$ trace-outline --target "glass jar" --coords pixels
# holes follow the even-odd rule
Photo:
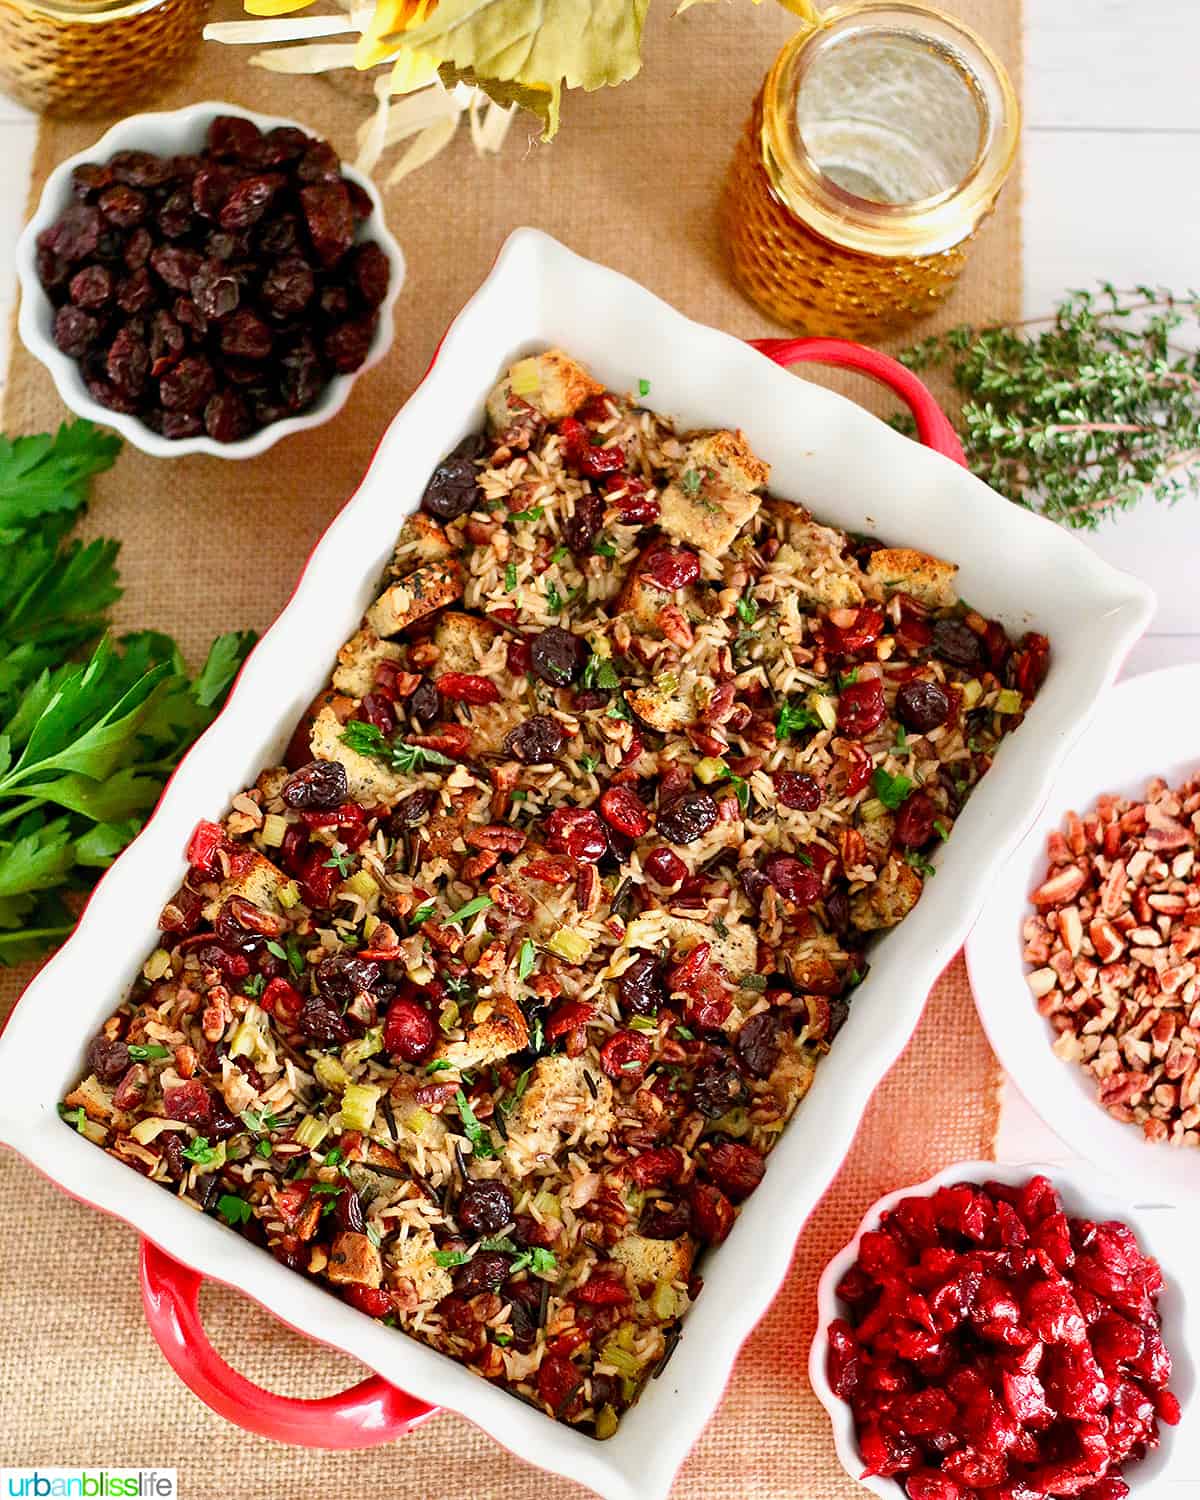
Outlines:
[[[0,0],[0,89],[33,110],[59,115],[110,114],[128,109],[168,83],[175,70],[199,43],[208,0]]]
[[[923,6],[862,0],[821,13],[783,48],[768,73],[735,153],[721,199],[722,230],[738,285],[773,318],[802,332],[860,338],[898,331],[932,310],[959,277],[975,232],[992,208],[1014,159],[1019,129],[1019,106],[1006,70],[986,44],[959,21]]]

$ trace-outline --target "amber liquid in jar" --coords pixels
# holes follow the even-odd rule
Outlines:
[[[866,2],[833,9],[784,48],[769,73],[736,148],[721,201],[722,230],[737,283],[772,318],[805,333],[864,338],[900,331],[934,309],[958,279],[977,228],[992,207],[1015,152],[1019,116],[1011,85],[998,60],[962,25],[923,7]]]

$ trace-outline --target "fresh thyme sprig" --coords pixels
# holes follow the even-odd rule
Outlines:
[[[1147,496],[1171,503],[1200,483],[1200,294],[1140,286],[1122,290],[1103,282],[1096,291],[1071,291],[1048,317],[1005,326],[956,328],[911,346],[900,357],[914,371],[946,366],[964,400],[957,423],[972,470],[1006,497],[1073,527],[1094,528],[1104,516],[1128,508]]]

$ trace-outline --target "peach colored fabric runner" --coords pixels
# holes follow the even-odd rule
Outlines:
[[[445,155],[388,194],[388,218],[410,261],[393,350],[330,425],[289,439],[263,459],[235,464],[202,457],[157,462],[129,449],[99,484],[85,532],[120,536],[125,592],[117,622],[172,631],[193,657],[219,629],[270,623],[318,534],[357,481],[389,419],[419,379],[444,327],[485,273],[505,233],[523,222],[544,228],[580,251],[628,272],[692,316],[749,337],[777,331],[728,284],[713,219],[719,183],[757,85],[794,21],[775,5],[704,5],[673,21],[668,0],[656,0],[648,25],[646,70],[617,92],[568,98],[560,139],[543,147],[518,123],[500,160],[476,161],[463,134]],[[440,1415],[398,1447],[336,1455],[284,1447],[240,1433],[202,1407],[167,1368],[141,1320],[134,1233],[64,1198],[6,1150],[0,1150],[0,1215],[4,1268],[0,1290],[0,1464],[174,1465],[188,1500],[362,1492],[419,1500],[513,1500],[534,1494],[552,1500],[580,1493],[572,1484],[535,1474],[455,1416]],[[961,960],[942,977],[910,1047],[870,1104],[852,1154],[800,1240],[786,1288],[745,1348],[723,1404],[677,1481],[677,1500],[848,1500],[860,1492],[839,1469],[824,1415],[803,1376],[817,1275],[876,1195],[958,1158],[990,1155],[996,1126],[998,1069],[975,1019]],[[351,156],[362,99],[319,80],[282,78],[247,67],[244,50],[204,47],[195,70],[155,104],[158,108],[215,97],[300,119]],[[231,1292],[206,1291],[205,1309],[216,1345],[250,1377],[290,1395],[322,1395],[361,1378],[355,1362],[302,1340]],[[975,246],[970,267],[941,321],[1014,317],[1020,305],[1019,184],[1014,181]],[[47,375],[17,347],[5,391],[4,428],[10,432],[46,430],[64,415]],[[1020,65],[1020,8],[1009,0],[942,0],[988,36],[1015,73]],[[44,122],[34,165],[34,195],[54,164],[96,138],[108,122]],[[26,976],[0,974],[0,1015]],[[864,384],[843,376],[830,382],[862,399],[878,399]]]

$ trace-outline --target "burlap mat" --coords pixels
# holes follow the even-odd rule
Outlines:
[[[477,162],[465,140],[389,194],[388,217],[410,261],[393,351],[357,386],[349,406],[328,426],[290,438],[263,459],[236,464],[200,457],[158,462],[129,449],[99,484],[86,531],[121,537],[125,594],[118,623],[172,631],[194,657],[216,630],[271,622],[321,528],[354,486],[388,420],[419,378],[444,327],[485,273],[504,234],[521,223],[543,227],[580,251],[628,272],[693,316],[749,337],[777,331],[730,286],[713,223],[719,183],[757,85],[793,23],[781,8],[738,0],[670,20],[670,0],[652,6],[643,76],[616,92],[568,98],[561,138],[544,148],[519,124],[498,161]],[[476,1500],[565,1499],[578,1489],[529,1470],[455,1416],[441,1415],[396,1448],[335,1455],[283,1447],[235,1431],[186,1393],[154,1347],[141,1317],[133,1233],[63,1198],[6,1151],[0,1153],[0,1463],[177,1466],[185,1497],[296,1500],[321,1492],[369,1492],[425,1500],[472,1495]],[[677,1482],[677,1497],[848,1500],[862,1492],[844,1477],[803,1372],[817,1275],[876,1195],[958,1158],[990,1155],[997,1117],[997,1068],[975,1019],[961,961],[939,982],[913,1043],[868,1109],[853,1153],[801,1239],[787,1287],[745,1349],[722,1407]],[[192,73],[155,107],[217,97],[301,119],[351,155],[361,102],[320,80],[279,78],[248,68],[243,51],[205,46]],[[206,1292],[206,1313],[217,1345],[251,1377],[288,1394],[317,1396],[355,1381],[362,1372],[351,1360],[301,1340],[230,1292]],[[1016,316],[1020,297],[1019,186],[1014,182],[974,249],[970,267],[941,321]],[[10,432],[46,430],[64,415],[45,372],[17,347],[5,391],[4,428]],[[990,38],[1015,74],[1020,66],[1020,9],[1015,0],[942,0]],[[96,139],[107,122],[45,123],[37,139],[33,195],[55,163]],[[0,1014],[17,993],[22,975],[0,979]],[[869,399],[866,386],[842,386]]]

